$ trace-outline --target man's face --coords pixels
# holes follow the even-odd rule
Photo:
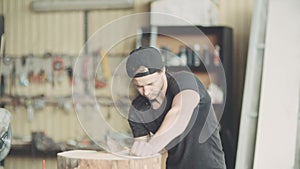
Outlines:
[[[139,93],[145,97],[149,100],[154,100],[158,97],[162,90],[164,83],[163,76],[165,75],[164,72],[164,71],[160,72],[156,72],[152,74],[141,77],[138,77],[133,79],[133,83],[136,87]]]

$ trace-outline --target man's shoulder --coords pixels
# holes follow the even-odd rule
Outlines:
[[[177,81],[182,81],[184,82],[189,81],[193,81],[191,80],[196,81],[200,80],[191,72],[185,71],[180,71],[178,72],[177,72],[171,75],[173,78],[174,79]]]
[[[168,79],[169,85],[170,88],[176,91],[177,91],[177,93],[183,90],[188,89],[195,90],[193,91],[199,92],[199,89],[201,89],[203,85],[202,85],[200,81],[193,73],[185,71],[179,71],[181,72],[172,73],[170,74]]]

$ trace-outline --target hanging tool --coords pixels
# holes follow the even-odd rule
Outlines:
[[[44,69],[41,69],[38,74],[37,81],[38,79],[38,83],[45,83],[47,79],[47,77],[46,73]]]
[[[26,104],[27,116],[28,120],[31,121],[33,120],[34,115],[34,111],[33,104],[31,99],[26,99],[26,103],[24,104]]]
[[[58,72],[56,73],[57,75],[58,82],[60,82],[62,81],[62,73],[64,69],[64,63],[63,58],[59,56],[60,57],[55,57],[53,60],[53,68],[54,72]]]
[[[3,57],[3,61],[4,65],[10,65],[13,61],[12,57],[8,56],[9,55],[4,55]]]
[[[65,69],[67,71],[68,79],[69,77],[69,82],[71,85],[74,84],[73,77],[73,68],[70,66]]]
[[[0,86],[0,95],[1,97],[4,96],[5,92],[5,77],[2,73],[1,75]]]
[[[14,60],[13,62],[13,66],[12,64],[13,68],[12,66],[11,77],[11,82],[10,89],[10,93],[9,93],[11,97],[13,94],[13,89],[15,89],[16,83],[15,85],[16,81],[15,83],[16,79],[15,81],[16,77],[16,64]]]
[[[53,61],[53,70],[55,71],[62,72],[64,69],[64,63],[62,58],[60,57],[55,57]]]
[[[4,80],[4,75],[2,75],[2,59],[4,55],[4,46],[5,38],[4,34],[1,35],[0,48],[0,59],[1,57],[0,62],[0,73],[1,77],[0,81],[1,80],[0,82],[1,86],[0,85],[1,89],[0,92],[1,96],[4,95],[4,83],[5,85]]]
[[[27,56],[29,60],[28,75],[29,82],[36,82],[35,71],[34,55],[32,54],[28,54],[28,56]]]
[[[107,86],[107,82],[110,78],[110,71],[108,63],[107,54],[104,50],[100,50],[100,53],[99,54],[102,59],[101,62],[102,60],[102,65],[104,74],[104,78],[100,79],[97,79],[97,75],[95,73],[95,88],[103,88]],[[94,67],[94,70],[96,70],[96,67]],[[97,61],[96,63],[98,63]]]
[[[91,76],[90,66],[91,68],[90,63],[91,65],[90,57],[87,55],[82,57],[84,57],[84,59],[82,65],[83,66],[82,69],[82,77],[84,84],[84,92],[86,95],[90,94],[89,87],[89,80],[91,79],[90,75]]]
[[[23,86],[28,86],[29,84],[29,82],[27,78],[25,68],[26,70],[26,56],[22,56],[21,59],[21,66],[23,70],[22,69],[22,74],[21,72],[19,79],[20,77],[19,82],[22,87]]]
[[[51,83],[52,85],[53,87],[54,85],[54,81],[53,83],[54,78],[53,75],[54,77],[53,68],[53,58],[51,53],[49,52],[47,52],[43,54],[43,57],[46,61],[46,66],[44,68],[47,82]]]
[[[105,79],[108,80],[110,79],[110,71],[108,63],[107,53],[103,50],[101,50],[101,55],[99,56],[102,56],[102,64],[104,71]]]

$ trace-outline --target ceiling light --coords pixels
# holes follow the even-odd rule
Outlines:
[[[44,0],[37,0],[39,1],[35,1],[31,2],[30,6],[33,11],[39,12],[60,11],[64,11],[89,10],[110,9],[124,9],[133,8],[134,4],[134,0],[65,0],[57,1],[59,0],[54,1]]]

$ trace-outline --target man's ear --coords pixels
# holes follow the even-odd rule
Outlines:
[[[165,66],[161,69],[161,73],[165,73],[166,69]]]

